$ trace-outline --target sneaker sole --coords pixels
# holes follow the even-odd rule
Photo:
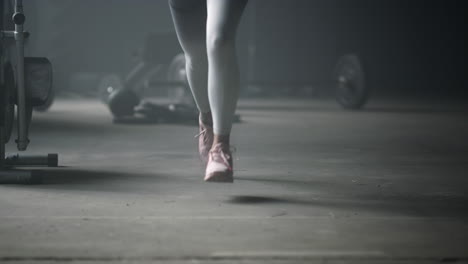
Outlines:
[[[224,172],[215,172],[209,175],[210,176],[205,177],[204,181],[207,182],[218,182],[229,183],[233,183],[233,174],[232,172],[228,173]]]

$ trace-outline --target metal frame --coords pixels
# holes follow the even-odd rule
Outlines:
[[[0,0],[2,14],[0,14],[1,26],[0,36],[2,40],[9,39],[14,39],[16,48],[16,67],[15,74],[17,98],[17,115],[18,137],[16,141],[18,151],[25,151],[29,145],[28,130],[29,125],[28,118],[27,100],[29,100],[25,84],[25,61],[24,54],[25,40],[29,34],[24,31],[23,25],[26,19],[23,10],[23,0],[15,0],[14,13],[12,17],[15,27],[13,31],[3,31],[4,1]],[[15,170],[14,167],[19,166],[41,166],[56,167],[58,164],[58,154],[50,154],[46,156],[23,156],[15,155],[6,157],[5,142],[2,141],[6,132],[3,121],[0,125],[0,184],[11,183],[36,183],[40,181],[40,175],[34,170]],[[6,55],[4,51],[0,49],[0,59]],[[3,75],[3,59],[0,63],[2,73]]]

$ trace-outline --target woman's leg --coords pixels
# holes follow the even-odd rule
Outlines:
[[[206,27],[207,13],[206,0],[169,0],[172,15],[179,41],[185,54],[187,76],[191,90],[200,113],[199,123],[198,148],[201,160],[206,165],[208,161],[209,152],[213,144],[213,126],[208,95],[208,86],[207,82],[208,74],[208,65],[206,49]]]
[[[215,137],[215,141],[213,145],[222,142],[229,144],[229,135],[231,131],[232,122],[237,103],[239,91],[239,72],[235,49],[236,30],[238,25],[247,0],[207,0],[206,44],[208,60],[208,94],[213,120],[213,126]]]
[[[199,111],[203,114],[208,115],[210,111],[210,106],[208,96],[208,86],[207,82],[208,74],[208,65],[205,40],[206,36],[206,23],[207,15],[206,0],[169,0],[170,9],[178,38],[185,55],[186,61],[186,69],[188,81],[193,95]]]
[[[233,182],[233,161],[229,146],[229,138],[231,130],[233,118],[237,103],[239,91],[239,72],[235,49],[235,44],[236,32],[238,24],[247,0],[207,0],[207,9],[206,42],[209,68],[208,73],[208,94],[213,120],[214,138],[205,173],[204,181]]]

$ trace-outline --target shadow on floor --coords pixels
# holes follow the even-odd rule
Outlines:
[[[65,169],[51,170],[45,170],[41,171],[41,185],[52,185],[85,184],[93,184],[108,181],[122,180],[130,177],[129,173],[125,173],[114,171],[107,171],[76,169],[71,169],[63,168]]]
[[[109,170],[77,169],[62,167],[54,169],[46,169],[34,170],[34,180],[29,182],[25,181],[19,182],[11,182],[9,183],[26,188],[43,189],[72,190],[83,191],[126,192],[124,193],[152,191],[161,182],[175,181],[172,177],[156,174],[147,174],[128,172],[111,171]]]
[[[48,133],[51,131],[65,135],[72,135],[74,134],[85,135],[108,134],[115,131],[110,124],[111,124],[111,120],[108,124],[104,123],[101,125],[94,125],[96,124],[86,122],[86,119],[82,120],[72,120],[64,118],[57,119],[45,119],[47,118],[37,119],[33,120],[30,129],[34,134],[39,133]]]
[[[278,203],[297,204],[311,205],[314,203],[311,201],[305,201],[287,198],[269,197],[261,196],[239,195],[237,196],[232,196],[226,201],[227,203],[236,204],[276,204]]]
[[[362,185],[344,181],[339,183],[330,181],[304,181],[285,179],[257,178],[239,178],[236,180],[250,182],[262,182],[266,184],[279,185],[286,186],[296,190],[309,191],[310,195],[301,195],[300,197],[290,196],[278,196],[273,194],[265,196],[255,195],[238,195],[232,196],[225,202],[230,204],[247,205],[257,205],[284,204],[308,206],[325,209],[337,209],[346,211],[357,214],[360,213],[378,212],[396,214],[401,216],[422,217],[468,217],[468,196],[463,193],[423,193],[415,191],[405,192],[398,190],[398,186],[393,186],[397,189],[387,190],[381,188],[379,184],[366,184]]]
[[[327,197],[319,197],[315,199],[302,199],[291,197],[292,198],[284,197],[284,198],[269,196],[239,195],[237,196],[231,196],[226,202],[227,204],[264,206],[281,204],[288,205],[295,205],[311,207],[322,210],[327,210],[331,212],[338,212],[342,215],[347,216],[355,216],[372,214],[385,216],[386,215],[408,217],[460,217],[464,218],[468,217],[468,207],[466,203],[467,199],[465,198],[454,199],[450,201],[441,201],[433,198],[417,199],[402,199],[398,197],[393,198],[389,197],[383,199],[373,200],[370,196],[366,198],[347,197],[343,198]]]
[[[219,196],[219,192],[215,192],[215,199],[205,199],[210,196],[209,189],[201,188],[201,192],[208,192],[205,194],[201,193],[199,198],[206,203],[219,203],[221,198],[226,205],[269,207],[274,207],[278,205],[292,205],[293,210],[302,210],[306,207],[321,210],[327,210],[343,214],[356,215],[376,214],[381,215],[420,217],[468,217],[468,198],[467,194],[447,193],[424,193],[399,190],[398,186],[391,190],[386,191],[373,186],[362,186],[347,182],[335,182],[326,180],[304,181],[282,179],[258,178],[254,179],[242,178],[238,181],[262,182],[262,193],[255,193],[255,188],[251,189],[252,194],[246,194],[246,189],[238,194],[233,193],[229,196]],[[175,192],[184,193],[184,189],[179,187],[195,183],[193,179],[185,177],[172,177],[175,175],[165,175],[150,173],[135,173],[128,171],[61,168],[47,169],[41,171],[41,184],[30,186],[21,186],[21,188],[44,190],[58,190],[67,192],[80,191],[145,194],[176,187]],[[283,195],[272,192],[264,193],[269,185],[281,185],[293,191]],[[198,184],[192,188],[200,188]],[[297,192],[303,193],[299,196]],[[278,188],[270,188],[274,190]]]

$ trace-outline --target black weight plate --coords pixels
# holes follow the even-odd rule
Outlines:
[[[134,115],[134,109],[140,102],[140,98],[136,94],[136,93],[130,90],[126,89],[119,90],[115,90],[110,94],[108,104],[109,108],[111,112],[115,117],[132,116]]]
[[[40,112],[44,112],[48,110],[52,105],[54,103],[55,97],[55,91],[54,87],[51,87],[51,88],[48,95],[47,99],[43,104],[39,106],[35,106],[34,109],[36,111]]]
[[[109,102],[109,98],[112,93],[117,90],[122,90],[124,85],[122,79],[119,75],[115,74],[109,74],[104,76],[103,76],[100,82],[99,82],[97,90],[99,99],[103,102],[107,104]]]
[[[46,105],[50,100],[49,95],[51,94],[53,77],[52,74],[52,65],[50,61],[46,58],[40,57],[24,57],[24,76],[25,88],[27,92],[27,97],[33,107],[40,107]],[[43,109],[46,110],[47,108]]]
[[[336,99],[341,106],[347,109],[361,109],[368,99],[369,90],[366,84],[365,72],[361,61],[357,55],[353,54],[348,54],[340,58],[335,69],[334,80],[336,84]]]

